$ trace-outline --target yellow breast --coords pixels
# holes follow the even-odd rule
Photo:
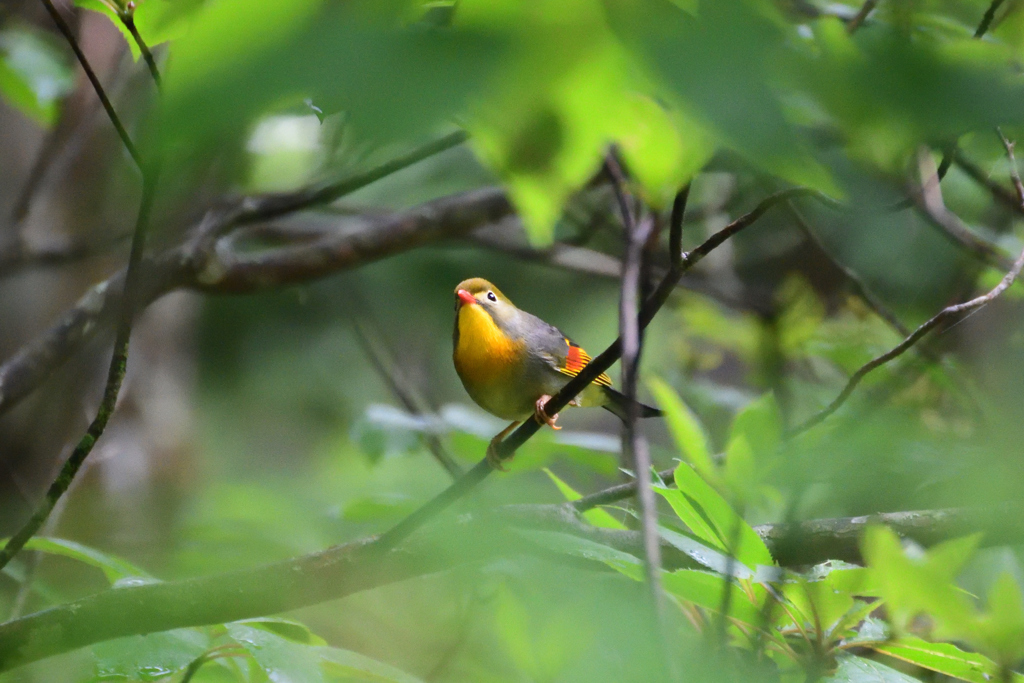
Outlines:
[[[457,320],[459,335],[453,358],[457,371],[466,386],[473,394],[475,390],[497,389],[510,381],[520,365],[526,342],[512,340],[499,329],[489,314],[479,304],[460,307]]]

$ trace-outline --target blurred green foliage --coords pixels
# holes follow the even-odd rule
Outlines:
[[[652,474],[663,546],[686,561],[661,572],[667,617],[657,626],[648,606],[643,558],[590,539],[553,531],[517,530],[544,553],[419,577],[290,614],[117,639],[0,676],[5,681],[385,681],[941,681],[1019,681],[1024,648],[1019,546],[1006,547],[998,564],[970,536],[923,549],[879,526],[863,538],[864,567],[830,559],[811,567],[779,567],[755,527],[759,523],[1020,501],[1024,342],[1019,283],[994,305],[870,375],[843,409],[819,428],[789,439],[786,431],[831,401],[857,367],[896,345],[903,336],[869,307],[829,258],[849,268],[911,329],[947,304],[991,288],[1005,273],[967,255],[918,213],[890,210],[919,181],[918,150],[929,149],[936,162],[954,142],[987,180],[1010,190],[1011,165],[992,127],[1015,139],[1024,131],[1024,11],[1018,1],[1002,2],[987,36],[973,38],[988,0],[883,0],[855,33],[847,28],[860,3],[751,0],[376,1],[244,0],[75,0],[78,7],[107,17],[137,61],[140,51],[122,21],[129,14],[159,59],[166,85],[131,125],[146,153],[164,158],[166,183],[203,192],[284,192],[363,170],[454,124],[470,132],[470,143],[388,177],[313,216],[324,223],[349,214],[386,211],[491,183],[507,188],[533,248],[560,242],[620,255],[621,225],[587,221],[588,208],[611,205],[594,179],[613,143],[630,174],[629,189],[662,219],[679,188],[692,181],[683,245],[691,248],[783,186],[807,185],[844,202],[842,210],[799,204],[821,248],[804,237],[783,205],[712,254],[659,315],[646,335],[643,388],[666,413],[664,423],[645,426],[658,469],[673,468],[673,485]],[[618,331],[616,282],[525,263],[460,242],[428,247],[316,283],[252,296],[207,299],[199,326],[194,458],[181,464],[168,522],[144,562],[73,513],[62,528],[82,530],[86,543],[40,536],[26,547],[47,556],[27,602],[38,609],[106,587],[248,567],[380,533],[434,496],[451,481],[424,444],[435,436],[463,467],[475,463],[503,424],[470,406],[450,367],[452,285],[468,276],[488,276],[522,307],[557,325],[595,353]],[[564,432],[542,431],[517,453],[506,475],[496,475],[455,508],[457,516],[519,503],[559,503],[639,475],[619,460],[617,424],[607,416],[568,410]],[[54,126],[75,80],[71,53],[53,35],[10,19],[0,27],[0,96],[41,126]],[[945,202],[974,232],[1011,254],[1021,251],[1021,226],[961,164],[941,183]],[[375,320],[399,365],[432,408],[426,416],[399,409],[352,334],[351,320]],[[632,501],[584,512],[585,522],[611,533],[639,528]],[[4,569],[15,585],[32,574],[24,560]],[[86,509],[109,513],[103,494]]]

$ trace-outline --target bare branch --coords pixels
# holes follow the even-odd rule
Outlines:
[[[1020,214],[1024,214],[1024,209],[1012,190],[1008,189],[999,183],[993,180],[979,167],[965,157],[962,152],[957,151],[954,157],[955,163],[970,177],[989,191],[995,199],[1006,207]]]
[[[923,212],[926,218],[941,230],[943,234],[955,244],[963,248],[980,259],[1004,270],[1012,269],[1013,259],[1004,253],[998,246],[979,236],[962,222],[957,216],[947,209],[944,203],[937,173],[930,153],[923,148],[919,154],[919,162],[921,177],[920,189],[912,189],[911,193],[913,200]]]
[[[993,0],[986,11],[973,36],[976,39],[980,39],[987,33],[994,19],[995,14],[1004,1],[1005,0]]]
[[[1009,162],[1011,179],[1013,183],[1016,193],[1017,205],[1024,211],[1024,183],[1022,183],[1017,166],[1014,151],[1016,145],[1005,137],[1000,128],[996,127],[996,131],[1006,151],[1007,157]]]
[[[360,345],[380,377],[388,386],[392,393],[402,404],[411,415],[422,415],[434,412],[427,407],[422,399],[397,368],[393,359],[379,333],[372,332],[365,327],[365,323],[354,319],[353,327]],[[449,474],[454,479],[462,475],[462,469],[444,447],[440,440],[435,434],[423,433],[421,439],[433,456]]]
[[[865,376],[873,370],[901,355],[913,346],[930,331],[950,320],[957,319],[964,314],[977,310],[994,300],[1013,284],[1024,266],[1024,251],[1022,251],[1000,282],[991,290],[985,294],[963,303],[948,306],[917,328],[896,347],[865,364],[852,375],[839,395],[825,408],[794,429],[789,436],[801,433],[819,424],[842,406]],[[941,211],[958,221],[955,216],[942,205],[937,182],[931,183],[931,190],[927,189],[929,183],[925,182],[924,196],[932,195],[928,211]],[[1007,153],[1013,161],[1013,149],[1012,145],[1007,145]]]
[[[135,5],[134,0],[129,0],[124,10],[118,12],[120,18],[123,24],[128,30],[139,49],[142,56],[147,65],[152,78],[158,89],[162,87],[162,80],[153,55],[150,49],[142,37],[138,30],[134,20]]]
[[[847,32],[850,36],[857,31],[877,5],[877,0],[866,0],[855,16],[849,20],[846,27]]]
[[[636,427],[639,409],[636,397],[643,340],[638,315],[638,302],[641,298],[640,283],[645,246],[654,226],[654,221],[648,216],[638,220],[629,208],[630,202],[625,186],[626,179],[613,150],[607,154],[606,163],[625,229],[626,244],[619,309],[619,326],[622,351],[622,383],[627,405],[622,427],[622,449],[624,462],[633,468],[637,478],[636,495],[640,517],[644,551],[645,572],[655,612],[659,619],[664,618],[661,579],[661,560],[656,503],[650,481],[651,461],[646,441]],[[685,206],[680,206],[678,211],[680,222]],[[672,258],[676,261],[680,256],[673,253]],[[674,236],[669,241],[677,241]]]
[[[286,251],[282,254],[292,267],[289,280],[284,277],[285,263],[264,253],[258,260],[267,273],[265,280],[251,261],[241,260],[242,273],[234,273],[220,258],[231,260],[231,254],[218,250],[217,237],[236,224],[257,222],[261,217],[274,217],[316,206],[320,202],[332,201],[461,142],[466,137],[461,131],[431,142],[375,168],[333,183],[292,193],[243,198],[236,206],[213,210],[193,230],[191,240],[148,261],[140,291],[135,300],[140,308],[172,290],[183,286],[210,291],[250,291],[271,286],[278,282],[317,278],[358,264],[361,259],[372,260],[436,238],[459,236],[465,231],[506,216],[512,210],[502,194],[487,189],[430,203],[402,214],[371,218],[364,223],[365,230],[320,240],[317,253],[307,253],[306,268],[298,269],[302,254]],[[110,323],[124,284],[123,270],[91,288],[54,326],[24,346],[0,367],[0,414],[4,413],[38,386],[88,340]],[[454,223],[446,228],[436,220],[450,217]],[[226,279],[220,290],[215,281],[222,276]],[[396,223],[408,219],[405,231]],[[383,231],[377,235],[373,234],[376,227]]]

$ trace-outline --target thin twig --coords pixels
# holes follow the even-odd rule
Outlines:
[[[7,565],[26,543],[44,524],[57,503],[70,486],[76,474],[102,434],[113,412],[125,373],[134,308],[134,300],[145,243],[145,239],[154,197],[157,174],[143,171],[143,187],[124,284],[113,351],[103,396],[95,417],[48,490],[42,503],[25,525],[8,541],[0,552],[0,569]]]
[[[994,19],[995,14],[1004,1],[1005,0],[993,0],[986,11],[973,36],[976,40],[982,38],[988,31]]]
[[[138,168],[142,171],[144,167],[142,158],[113,107],[102,85],[80,46],[73,32],[50,0],[41,0],[48,12],[71,47],[105,110],[119,137]]]
[[[792,188],[769,196],[750,212],[742,216],[714,234],[692,251],[684,253],[677,263],[669,270],[639,312],[639,327],[644,330],[664,304],[684,273],[701,261],[704,257],[731,237],[753,224],[773,206],[797,196],[808,196],[816,198],[830,205],[835,203],[816,191],[806,188]],[[381,551],[391,548],[473,489],[494,470],[486,457],[454,483],[379,537],[374,545]],[[587,365],[547,402],[546,409],[551,415],[559,412],[577,395],[620,358],[621,338],[616,340],[600,354],[592,359]],[[541,428],[536,420],[527,420],[496,446],[499,459],[507,460]]]
[[[839,395],[824,409],[814,415],[791,432],[790,437],[799,434],[819,424],[842,406],[856,387],[869,372],[901,355],[913,346],[930,331],[949,320],[979,309],[995,299],[1011,286],[1024,267],[1024,251],[1022,251],[1000,282],[990,291],[969,301],[947,307],[921,325],[909,335],[896,347],[865,364],[852,375]],[[1013,145],[1007,141],[1006,149],[1012,168],[1016,167],[1013,151]],[[1024,207],[1024,187],[1019,190]],[[1020,186],[1020,178],[1015,178],[1015,186]]]
[[[402,404],[409,413],[416,415],[425,415],[434,411],[425,410],[424,401],[416,396],[416,392],[397,368],[380,334],[371,332],[364,328],[364,323],[358,320],[353,320],[353,327],[358,341],[375,370],[388,386],[392,393]],[[462,469],[444,447],[439,438],[433,433],[423,433],[420,438],[435,458],[449,474],[455,480],[464,473]]]
[[[622,277],[619,317],[620,338],[622,342],[622,376],[623,392],[626,397],[626,413],[622,428],[622,449],[624,462],[633,467],[637,480],[636,495],[640,516],[644,550],[645,572],[651,595],[652,604],[659,622],[664,618],[661,582],[661,560],[656,503],[650,481],[651,461],[646,441],[636,428],[639,410],[636,398],[643,339],[638,317],[638,302],[641,296],[640,283],[645,245],[655,223],[649,216],[638,221],[630,209],[623,171],[612,150],[607,156],[606,163],[626,233],[626,246]],[[671,243],[680,243],[681,239],[674,235],[669,238]],[[681,217],[685,207],[680,207],[677,213]],[[672,233],[679,232],[673,224]]]
[[[968,159],[958,150],[954,157],[955,163],[973,180],[987,189],[998,202],[1017,213],[1024,213],[1024,210],[1015,195],[1014,191],[993,180],[976,164]]]
[[[131,0],[127,3],[126,8],[123,12],[119,12],[119,16],[123,24],[128,30],[137,45],[155,83],[158,89],[162,87],[162,80],[153,55],[150,49],[142,37],[138,30],[134,20],[135,2]]]
[[[922,148],[919,153],[919,165],[921,178],[920,189],[911,190],[913,201],[920,207],[926,218],[941,230],[943,235],[959,246],[973,254],[978,258],[990,264],[1006,270],[1012,268],[1013,260],[998,246],[980,236],[964,224],[962,220],[946,208],[937,174],[931,154],[927,150]]]
[[[846,30],[848,35],[855,33],[862,25],[870,13],[874,10],[877,5],[877,0],[866,0],[856,15],[847,22]]]
[[[806,238],[840,270],[852,286],[855,294],[863,301],[880,317],[902,336],[910,335],[910,330],[899,319],[867,286],[863,280],[857,273],[837,259],[831,253],[809,224],[803,214],[791,202],[787,202],[787,208],[799,228]]]
[[[1015,147],[1015,143],[1007,139],[1002,132],[997,126],[996,131],[1005,149],[1009,163],[1010,169],[1010,174],[1016,193],[1018,204],[1024,210],[1024,183],[1022,183],[1017,166],[1014,153]]]

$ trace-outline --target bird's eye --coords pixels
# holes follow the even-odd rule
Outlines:
[[[491,301],[496,303],[497,299],[496,295],[492,292],[487,292],[487,298]]]

